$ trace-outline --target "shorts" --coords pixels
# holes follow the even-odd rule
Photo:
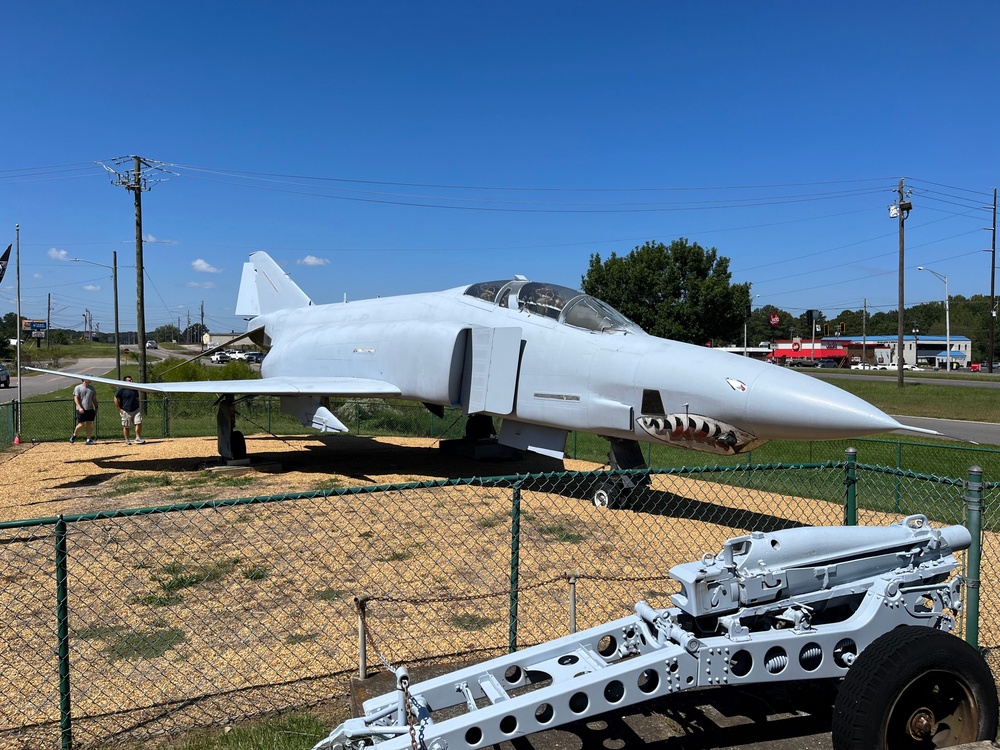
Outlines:
[[[95,418],[96,414],[96,409],[84,409],[86,410],[76,412],[77,423],[93,422]]]
[[[120,409],[121,421],[123,427],[129,427],[133,425],[140,425],[142,422],[141,410],[137,409],[136,411],[130,412]]]

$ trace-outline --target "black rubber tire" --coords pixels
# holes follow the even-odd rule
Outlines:
[[[591,499],[595,507],[602,508],[612,509],[617,506],[619,497],[619,486],[613,481],[603,481],[598,484],[593,489],[591,493]]]
[[[881,635],[860,654],[841,684],[834,708],[832,735],[834,750],[907,750],[921,748],[948,747],[980,740],[992,740],[997,733],[998,705],[996,686],[991,671],[979,651],[954,635],[925,626],[905,626]]]

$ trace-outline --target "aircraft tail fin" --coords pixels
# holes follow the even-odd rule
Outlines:
[[[310,298],[294,283],[286,272],[265,252],[255,252],[250,255],[250,261],[244,264],[235,314],[253,317],[278,310],[312,305]]]

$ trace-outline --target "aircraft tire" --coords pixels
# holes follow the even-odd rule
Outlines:
[[[996,687],[989,667],[978,650],[955,635],[925,626],[905,626],[884,633],[863,651],[851,667],[840,687],[834,708],[832,736],[834,750],[890,750],[929,747],[947,747],[995,738],[998,722],[998,703]]]
[[[615,483],[606,481],[597,485],[592,492],[591,497],[593,503],[595,507],[612,509],[615,505],[617,500],[618,489]]]

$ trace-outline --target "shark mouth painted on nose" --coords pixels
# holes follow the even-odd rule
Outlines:
[[[659,416],[642,416],[635,421],[648,434],[657,440],[669,444],[722,455],[732,455],[750,450],[767,441],[758,439],[752,434],[728,424],[705,416],[693,414],[670,414]]]

